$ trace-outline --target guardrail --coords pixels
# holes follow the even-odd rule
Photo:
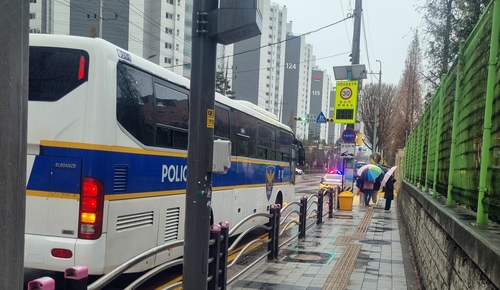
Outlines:
[[[300,202],[292,202],[281,208],[280,204],[272,204],[268,213],[254,213],[239,221],[230,231],[228,222],[222,222],[210,226],[209,252],[207,290],[226,290],[227,286],[256,264],[265,258],[269,261],[277,260],[279,256],[279,249],[297,237],[301,240],[305,238],[307,230],[314,225],[323,223],[324,217],[333,218],[334,211],[337,207],[337,199],[340,187],[322,189],[316,194],[301,197]],[[183,246],[184,240],[177,240],[153,248],[130,259],[88,286],[88,269],[84,266],[71,267],[65,270],[64,279],[64,290],[99,290],[103,288],[126,271],[147,258],[172,248]],[[227,270],[236,264],[251,246],[258,243],[263,245],[267,244],[267,252],[242,270],[227,280]],[[133,290],[155,275],[169,268],[183,263],[183,258],[178,258],[158,266],[145,273],[124,289]],[[256,229],[265,229],[268,233],[268,239],[255,239],[244,246],[232,262],[228,265],[228,253],[233,250],[245,236]],[[247,222],[256,217],[266,217],[270,220],[267,225],[256,225],[246,230],[229,246],[229,237]],[[55,290],[55,281],[49,277],[42,277],[28,283],[28,290]],[[280,244],[280,237],[294,225],[299,226],[298,233],[292,236]],[[165,290],[172,289],[182,286],[182,281],[169,285]],[[293,215],[297,215],[299,219],[288,219]],[[307,220],[316,220],[308,225]],[[325,204],[325,195],[329,199]],[[328,212],[323,213],[326,207]]]

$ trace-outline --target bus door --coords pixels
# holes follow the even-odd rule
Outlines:
[[[71,158],[34,155],[28,155],[28,164],[33,164],[28,176],[26,208],[26,225],[25,230],[27,234],[35,234],[60,237],[78,238],[79,197],[81,189],[81,171],[82,160],[79,158]]]

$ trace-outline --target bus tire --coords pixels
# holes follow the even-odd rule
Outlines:
[[[281,191],[280,190],[277,194],[275,201],[274,205],[275,204],[279,204],[281,207],[282,209],[283,207],[283,196]]]

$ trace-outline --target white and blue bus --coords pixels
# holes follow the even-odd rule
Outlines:
[[[25,241],[25,267],[59,271],[75,265],[88,266],[91,275],[107,273],[128,259],[142,252],[172,240],[183,239],[184,233],[185,197],[187,166],[189,80],[100,39],[50,35],[30,35],[28,138],[27,187]],[[272,203],[285,203],[293,198],[296,162],[302,159],[303,149],[299,149],[291,129],[277,120],[275,116],[247,102],[238,101],[216,94],[215,138],[232,141],[231,167],[226,175],[213,175],[213,221],[227,220],[233,225],[249,214],[267,211]],[[154,256],[133,268],[130,272],[143,271],[182,255],[181,247]],[[262,218],[254,222],[265,222]]]

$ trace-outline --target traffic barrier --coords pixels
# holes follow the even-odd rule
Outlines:
[[[324,195],[324,191],[322,190],[321,189],[318,193],[318,203],[317,216],[317,220],[316,224],[318,225],[322,223],[323,223],[323,209]]]
[[[300,207],[299,226],[299,238],[305,238],[306,229],[307,211],[307,205],[308,197],[306,196],[302,196],[300,200]]]
[[[273,244],[274,242],[274,249],[275,249],[273,257],[276,261],[278,259],[279,249],[279,237],[280,233],[279,232],[280,228],[281,210],[281,206],[280,204],[276,204],[276,214],[275,212],[276,218],[275,216],[274,238],[272,242]]]
[[[49,277],[43,277],[29,282],[28,285],[27,289],[30,290],[55,290],[55,280]]]
[[[276,238],[276,230],[279,226],[279,220],[278,223],[276,219],[277,215],[277,211],[279,211],[279,207],[275,204],[270,205],[269,215],[270,213],[269,222],[270,228],[268,232],[268,241],[269,239],[268,247],[268,251],[267,260],[269,261],[274,260],[275,256],[275,251],[277,250],[274,242]]]
[[[74,266],[76,267],[67,268],[64,273],[64,289],[67,290],[85,290],[87,289],[88,281],[88,268],[85,266]]]
[[[208,282],[208,286],[207,284],[208,289],[217,289],[219,284],[219,266],[220,256],[221,234],[221,226],[216,224],[210,226],[210,231],[209,254],[209,259]]]
[[[226,290],[227,286],[227,262],[228,258],[229,236],[229,222],[225,221],[219,223],[221,227],[221,240],[220,251],[219,274],[219,279],[218,290]]]

